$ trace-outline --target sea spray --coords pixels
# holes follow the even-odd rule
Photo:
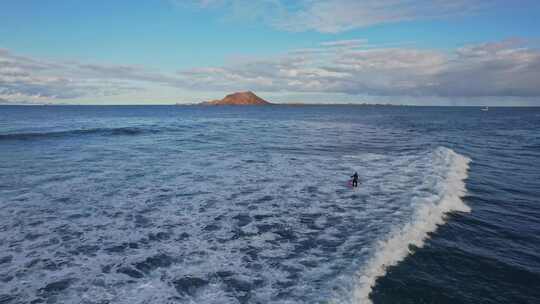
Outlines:
[[[377,279],[385,275],[388,267],[395,265],[404,259],[410,252],[409,245],[413,245],[419,248],[423,247],[425,241],[431,232],[435,231],[438,226],[445,223],[445,215],[450,212],[458,211],[463,212],[470,212],[470,208],[460,199],[466,194],[465,181],[468,175],[469,164],[471,160],[467,157],[459,154],[450,149],[440,148],[434,152],[434,163],[440,167],[437,186],[441,189],[439,194],[428,198],[421,198],[422,202],[415,213],[413,220],[400,229],[393,231],[388,238],[378,243],[375,253],[358,275],[358,281],[352,295],[352,303],[371,303],[369,296]]]

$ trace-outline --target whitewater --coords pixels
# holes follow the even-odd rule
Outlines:
[[[414,196],[413,200],[420,200],[419,205],[414,212],[413,219],[402,227],[398,227],[383,240],[378,243],[376,252],[359,274],[358,285],[353,291],[353,303],[370,303],[369,295],[378,277],[384,276],[387,267],[395,265],[411,253],[410,246],[421,248],[429,234],[437,229],[438,225],[444,224],[446,214],[453,211],[470,212],[470,208],[460,199],[466,194],[465,181],[468,173],[470,158],[460,155],[449,149],[440,149],[435,153],[439,154],[433,164],[441,171],[436,172],[434,176],[429,176],[425,179],[435,179],[435,185],[430,184],[438,190],[431,196]],[[420,185],[415,187],[414,191],[418,191]]]
[[[362,125],[360,145],[378,145],[369,149],[352,146],[360,126],[350,122],[255,118],[222,115],[216,118],[162,117],[157,121],[146,118],[115,118],[113,127],[109,127],[107,118],[95,118],[97,123],[85,120],[75,125],[69,123],[7,131],[0,135],[3,154],[2,174],[0,222],[0,293],[5,301],[61,303],[371,303],[370,295],[378,278],[385,276],[386,271],[417,250],[446,220],[447,214],[466,213],[472,209],[463,202],[471,159],[443,146],[419,146],[415,148],[380,149],[382,132],[376,126]],[[360,174],[360,188],[351,190],[346,181],[355,170]]]

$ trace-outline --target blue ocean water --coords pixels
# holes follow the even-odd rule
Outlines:
[[[491,108],[488,112],[472,107],[280,106],[263,107],[129,106],[0,106],[0,303],[540,303],[540,108]],[[360,176],[360,188],[349,188],[347,179],[356,170]]]

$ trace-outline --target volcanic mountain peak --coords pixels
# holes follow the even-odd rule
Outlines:
[[[272,103],[270,103],[254,94],[254,93],[250,91],[244,92],[238,92],[227,95],[226,97],[220,100],[215,100],[201,103],[207,105],[268,105]]]

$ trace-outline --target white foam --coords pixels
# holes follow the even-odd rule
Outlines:
[[[445,223],[445,214],[455,211],[470,212],[470,208],[461,199],[466,192],[465,183],[468,173],[470,159],[445,148],[440,148],[435,153],[434,161],[439,163],[439,179],[436,186],[441,190],[438,194],[427,198],[420,198],[424,202],[420,202],[412,221],[408,223],[403,227],[391,233],[389,237],[378,243],[374,256],[369,260],[358,276],[358,280],[352,293],[352,303],[371,303],[369,296],[377,279],[385,275],[388,267],[395,265],[410,254],[409,245],[413,245],[419,248],[423,246],[430,232],[435,231],[438,226]]]
[[[12,261],[1,266],[0,277],[18,278],[0,285],[0,294],[9,294],[20,289],[19,300],[28,302],[35,298],[57,297],[64,303],[81,303],[81,298],[118,303],[166,303],[177,297],[187,303],[238,303],[236,296],[250,290],[249,302],[312,303],[327,302],[341,286],[346,286],[348,301],[357,270],[362,268],[365,278],[354,292],[358,299],[367,298],[377,275],[384,274],[383,265],[399,261],[407,254],[406,245],[416,237],[422,238],[438,223],[417,223],[411,220],[416,213],[418,218],[442,220],[441,209],[458,210],[460,201],[443,203],[442,197],[456,192],[448,181],[462,182],[463,177],[451,175],[467,169],[457,170],[459,156],[446,149],[398,154],[359,153],[355,156],[340,156],[339,151],[323,152],[304,148],[341,144],[343,137],[327,135],[326,124],[303,125],[298,121],[269,123],[265,120],[248,123],[232,120],[203,121],[205,135],[226,138],[228,142],[218,140],[198,141],[198,132],[174,133],[174,137],[153,136],[148,138],[130,137],[128,141],[100,141],[98,145],[86,144],[79,153],[56,152],[45,161],[26,166],[24,158],[17,163],[13,172],[24,178],[21,183],[13,183],[13,191],[0,191],[0,249],[0,258],[9,255]],[[170,256],[170,265],[149,265],[142,278],[133,278],[119,269],[136,269],[136,265],[160,254]],[[189,296],[177,290],[175,280],[186,277],[201,278],[209,283]],[[41,291],[46,285],[63,279],[72,279],[69,290],[49,294]],[[354,170],[359,172],[362,187],[354,190],[345,187],[345,181]],[[75,166],[58,166],[57,159],[67,160]],[[232,273],[231,281],[216,274],[223,271]],[[409,224],[390,237],[386,237],[394,226],[402,228]],[[247,283],[236,290],[229,285]],[[126,247],[119,252],[110,249],[117,246]],[[389,239],[377,247],[376,242],[381,239]],[[247,130],[258,130],[252,135],[246,135]],[[166,238],[156,237],[161,232]]]

